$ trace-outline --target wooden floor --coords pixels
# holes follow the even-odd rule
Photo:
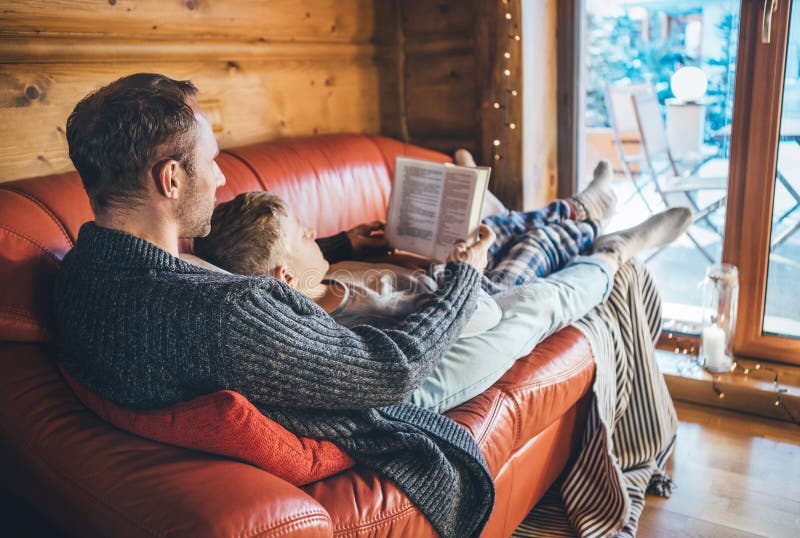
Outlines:
[[[787,423],[754,417],[748,415],[689,404],[676,403],[680,424],[676,449],[668,468],[678,486],[670,499],[648,496],[637,535],[642,538],[712,537],[729,538],[765,537],[769,538],[800,537],[800,427]]]

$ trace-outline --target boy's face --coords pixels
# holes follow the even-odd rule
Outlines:
[[[316,232],[302,224],[298,218],[287,207],[287,215],[281,217],[281,232],[283,245],[284,258],[281,264],[292,279],[286,279],[293,287],[302,290],[318,285],[330,267],[315,240]]]

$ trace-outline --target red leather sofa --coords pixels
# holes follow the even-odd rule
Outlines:
[[[0,184],[0,474],[4,485],[66,532],[78,536],[153,536],[322,537],[435,536],[433,528],[394,484],[358,467],[302,487],[294,486],[272,474],[242,462],[159,443],[114,428],[82,405],[62,378],[55,361],[51,301],[53,278],[62,257],[73,245],[80,225],[93,217],[79,178],[75,172]],[[567,465],[579,442],[591,394],[595,366],[587,340],[570,327],[543,341],[483,394],[447,413],[476,437],[496,481],[496,505],[483,535],[489,537],[508,536]],[[221,151],[218,162],[228,181],[217,193],[220,202],[244,191],[268,189],[281,195],[321,235],[331,234],[363,221],[384,217],[396,155],[408,155],[444,161],[448,156],[384,137],[361,135],[335,135],[277,141]],[[184,241],[181,248],[191,250],[191,241]]]

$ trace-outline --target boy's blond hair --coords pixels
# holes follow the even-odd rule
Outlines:
[[[205,237],[195,239],[194,246],[195,254],[213,264],[233,273],[252,275],[260,275],[269,274],[278,264],[284,253],[284,248],[281,230],[281,219],[287,215],[285,203],[279,196],[266,192],[245,192],[226,202],[218,205],[213,212],[210,233]]]

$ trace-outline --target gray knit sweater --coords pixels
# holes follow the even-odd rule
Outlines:
[[[480,276],[471,266],[456,262],[448,265],[449,276],[440,290],[418,311],[390,330],[366,326],[344,329],[309,299],[274,278],[220,274],[194,266],[135,236],[87,223],[81,228],[75,247],[65,256],[55,284],[55,307],[61,362],[82,384],[122,406],[142,409],[159,408],[226,388],[243,394],[264,413],[298,435],[333,440],[360,463],[397,482],[443,537],[477,536],[487,519],[494,501],[493,483],[476,443],[465,430],[447,418],[403,402],[434,367],[474,311]]]

